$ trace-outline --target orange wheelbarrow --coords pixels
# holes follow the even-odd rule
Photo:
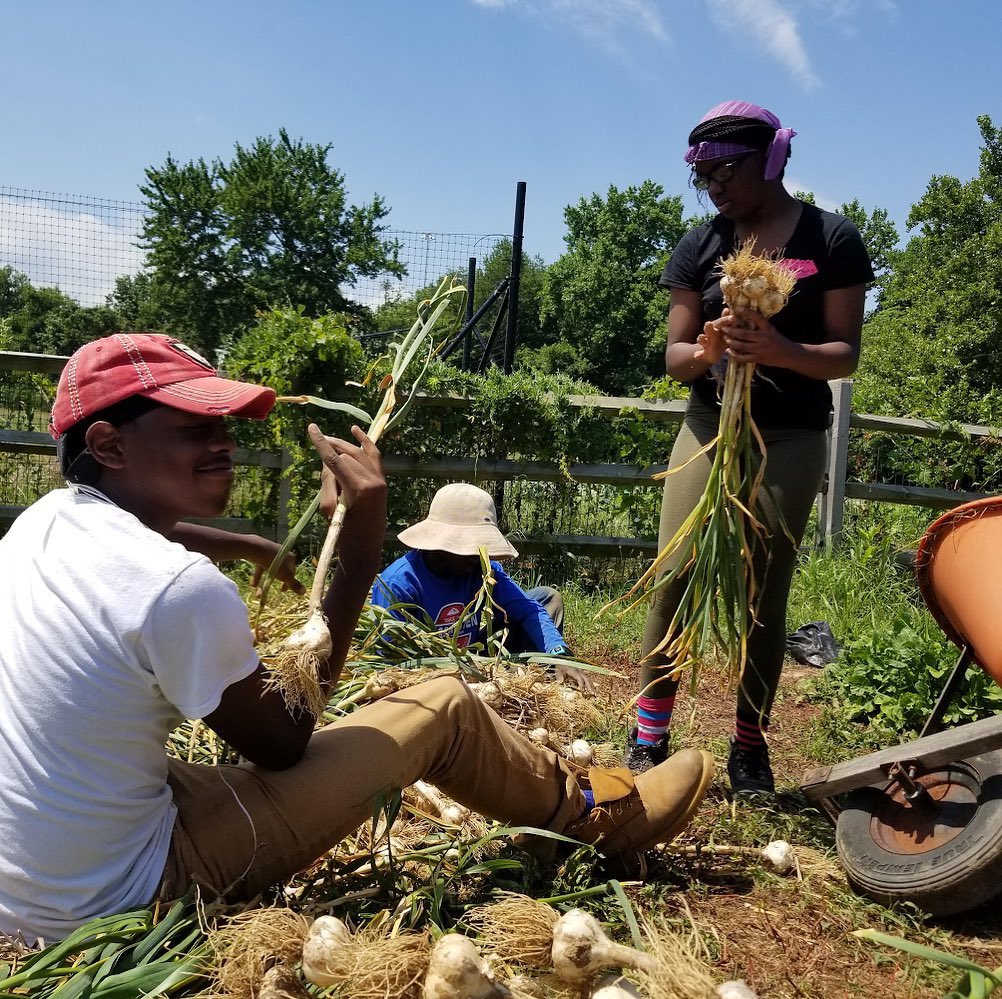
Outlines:
[[[993,497],[964,504],[939,517],[924,534],[915,559],[920,592],[938,624],[961,652],[918,739],[851,761],[810,770],[802,777],[801,790],[835,824],[837,852],[853,888],[883,904],[908,900],[934,916],[964,912],[1002,893],[1002,715],[946,729],[941,719],[963,683],[969,664],[977,663],[1002,685],[1002,498]]]

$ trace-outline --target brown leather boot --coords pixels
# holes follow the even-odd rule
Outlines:
[[[563,835],[594,845],[605,857],[614,858],[637,854],[657,843],[670,840],[683,831],[694,815],[714,774],[713,757],[705,752],[687,749],[671,756],[664,762],[643,773],[635,775],[625,768],[589,770],[580,782],[590,787],[595,799],[595,806],[565,829]]]

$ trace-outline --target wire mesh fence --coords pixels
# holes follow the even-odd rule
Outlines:
[[[35,287],[55,287],[83,306],[101,305],[114,289],[116,278],[142,272],[147,258],[141,243],[141,230],[148,211],[143,203],[0,186],[0,267],[9,267],[26,276]],[[409,297],[448,274],[466,275],[470,256],[483,261],[506,235],[502,233],[475,234],[385,229],[381,237],[398,245],[398,258],[407,270],[404,276],[386,274],[358,278],[353,287],[343,289],[347,298],[373,308],[383,303]]]
[[[372,278],[360,277],[347,296],[355,301],[373,308],[396,299],[410,297],[449,274],[457,274],[465,280],[468,268],[468,260],[472,257],[481,262],[494,250],[501,241],[512,237],[501,233],[481,234],[467,234],[387,230],[382,234],[385,239],[395,241],[399,246],[398,255],[408,272],[402,277],[387,274]]]
[[[101,305],[112,291],[117,277],[137,273],[143,268],[145,255],[138,243],[139,231],[146,212],[142,204],[82,196],[60,194],[0,186],[0,267],[9,267],[23,274],[37,287],[55,287],[84,306]]]

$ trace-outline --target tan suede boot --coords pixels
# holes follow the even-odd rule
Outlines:
[[[705,752],[688,749],[674,754],[661,764],[636,776],[626,768],[610,769],[593,768],[580,781],[591,788],[596,805],[564,829],[563,835],[594,845],[605,857],[614,858],[640,853],[656,843],[669,841],[683,831],[694,815],[714,774],[713,756]]]

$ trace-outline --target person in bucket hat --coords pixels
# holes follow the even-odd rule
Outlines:
[[[254,646],[247,609],[236,587],[205,557],[170,539],[184,518],[214,518],[224,510],[232,487],[234,442],[224,417],[265,418],[275,400],[272,390],[225,379],[176,341],[158,334],[120,333],[84,346],[69,359],[52,408],[52,432],[59,442],[68,487],[45,494],[17,518],[0,546],[0,934],[55,943],[91,919],[182,897],[196,884],[203,900],[246,901],[301,872],[369,819],[384,796],[424,778],[484,816],[589,842],[608,857],[628,858],[681,832],[693,816],[713,775],[712,757],[689,749],[637,779],[624,769],[580,768],[511,729],[455,674],[416,684],[321,727],[309,711],[292,710],[272,687]],[[308,436],[346,505],[337,566],[322,604],[333,649],[318,671],[328,693],[336,682],[377,570],[385,534],[387,489],[378,449],[357,426],[350,441],[325,436],[312,424]],[[199,764],[167,755],[168,734],[185,718],[200,719],[240,756],[237,764]]]
[[[371,603],[388,609],[399,619],[416,611],[435,630],[457,630],[457,643],[462,649],[487,639],[478,598],[484,584],[480,554],[482,549],[490,559],[494,582],[491,595],[495,607],[494,630],[509,629],[504,644],[510,653],[535,652],[558,656],[571,656],[563,635],[563,601],[557,589],[541,585],[525,591],[512,580],[498,560],[518,557],[518,552],[498,529],[495,502],[487,491],[469,483],[455,483],[441,487],[432,498],[426,518],[400,532],[397,538],[411,549],[381,572],[374,584]],[[593,685],[586,671],[563,664],[553,667],[558,679],[573,681],[582,690],[593,693]]]

